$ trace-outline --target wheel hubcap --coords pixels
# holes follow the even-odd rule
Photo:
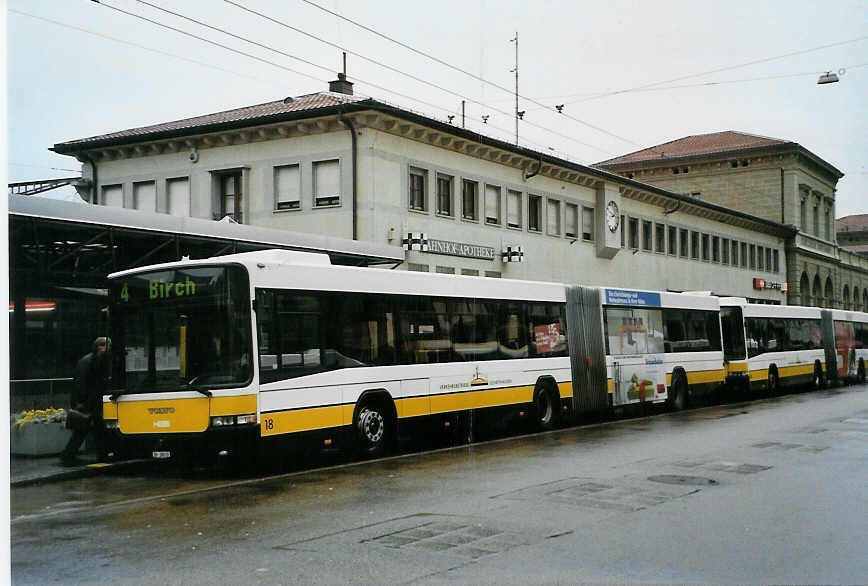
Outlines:
[[[385,428],[385,422],[383,417],[379,412],[365,408],[360,415],[359,420],[359,428],[363,437],[371,444],[375,444],[381,440],[384,434]]]

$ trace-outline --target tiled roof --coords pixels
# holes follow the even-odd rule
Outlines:
[[[197,129],[223,124],[230,124],[256,120],[261,123],[267,123],[267,118],[272,117],[277,118],[288,113],[310,111],[337,106],[341,104],[365,101],[367,97],[329,92],[320,92],[251,106],[169,122],[126,130],[60,143],[54,147],[67,147],[86,146],[91,143],[136,138],[146,139],[153,135],[175,132],[186,134]]]
[[[836,231],[840,232],[843,231],[868,231],[868,214],[856,214],[836,219]]]
[[[603,167],[693,156],[714,154],[768,146],[788,144],[788,141],[733,131],[725,131],[716,133],[689,136],[597,163],[593,166]]]

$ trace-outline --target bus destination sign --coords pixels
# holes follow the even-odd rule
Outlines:
[[[661,306],[661,299],[659,293],[614,289],[605,289],[605,304],[610,305],[642,306],[657,307]]]

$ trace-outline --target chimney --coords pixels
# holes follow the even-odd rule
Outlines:
[[[329,92],[340,93],[348,95],[353,95],[353,88],[352,90],[353,83],[346,80],[346,75],[343,73],[338,73],[338,79],[329,82]]]

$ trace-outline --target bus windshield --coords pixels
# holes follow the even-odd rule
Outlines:
[[[737,360],[744,360],[746,356],[744,329],[742,318],[742,311],[740,307],[736,306],[720,307],[720,314],[723,340],[724,360],[728,361]]]
[[[113,368],[112,387],[123,392],[155,392],[248,384],[252,377],[251,312],[248,279],[245,269],[237,266],[173,268],[116,279],[111,284],[113,348]]]

